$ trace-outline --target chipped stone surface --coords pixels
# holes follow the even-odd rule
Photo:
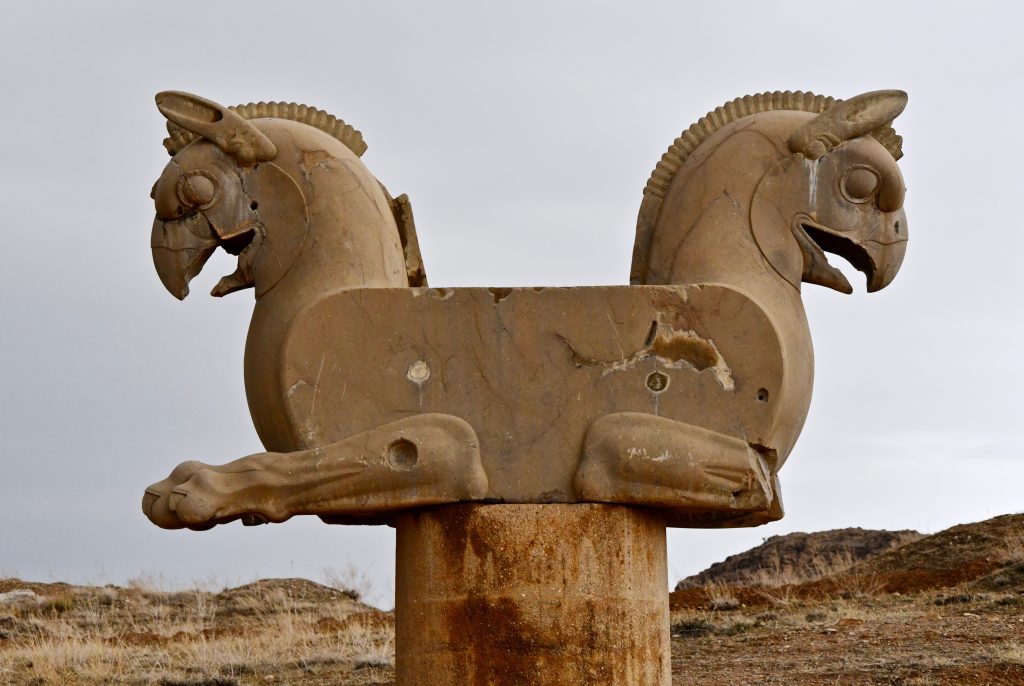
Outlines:
[[[238,255],[238,269],[217,284],[215,296],[253,286],[257,298],[246,348],[244,380],[254,426],[268,451],[219,466],[189,461],[147,491],[143,509],[161,526],[203,528],[235,519],[255,523],[314,513],[331,522],[379,522],[408,507],[472,500],[536,503],[608,502],[661,508],[671,526],[753,526],[782,516],[778,472],[793,448],[809,409],[813,372],[811,338],[799,291],[804,282],[850,291],[844,276],[827,262],[826,251],[843,256],[867,274],[869,291],[889,284],[902,262],[907,240],[903,182],[897,165],[900,141],[888,125],[907,101],[900,91],[877,91],[841,103],[809,93],[769,93],[737,99],[691,127],[662,158],[648,184],[639,216],[631,286],[576,288],[428,288],[408,197],[393,198],[359,159],[366,147],[359,132],[324,112],[292,103],[260,103],[230,108],[185,93],[163,92],[156,101],[169,122],[171,160],[153,190],[157,213],[152,235],[153,261],[164,284],[179,298],[217,246]]]
[[[770,445],[786,445],[788,431],[799,418],[800,405],[786,402],[788,384],[804,382],[796,374],[785,379],[777,332],[760,311],[734,290],[720,287],[505,288],[497,296],[494,289],[452,288],[438,298],[418,289],[339,290],[299,314],[284,339],[281,356],[292,361],[283,374],[280,410],[300,432],[284,438],[301,448],[329,443],[418,411],[460,416],[475,428],[490,486],[487,497],[512,502],[585,501],[574,485],[585,433],[599,418],[627,411],[720,433],[746,446],[746,439]],[[756,396],[758,388],[771,388],[781,402],[760,402]],[[727,498],[718,505],[739,514]],[[745,446],[739,458],[748,467]],[[652,385],[655,373],[665,379]],[[322,350],[326,361],[313,353]]]

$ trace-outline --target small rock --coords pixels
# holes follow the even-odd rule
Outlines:
[[[964,618],[965,617],[974,618],[976,619],[981,617],[980,616],[976,614],[970,612],[967,612],[963,613]]]
[[[0,605],[14,605],[26,603],[38,603],[42,598],[29,589],[16,589],[5,593],[0,593]]]
[[[368,657],[357,660],[355,663],[354,669],[359,670],[370,668],[381,668],[392,667],[393,663],[390,659],[383,657]]]
[[[822,634],[829,635],[838,633],[838,629],[837,629],[833,627],[827,627],[823,629],[822,629],[820,633]]]

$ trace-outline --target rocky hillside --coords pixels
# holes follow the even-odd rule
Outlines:
[[[927,536],[911,532],[867,532],[869,540],[884,541],[889,536],[897,536],[884,551],[864,555],[856,562],[856,553],[848,553],[832,541],[855,543],[854,539],[831,532],[816,534],[794,534],[769,539],[763,545],[714,565],[703,573],[681,581],[671,595],[672,607],[694,609],[707,606],[708,597],[726,596],[728,604],[755,606],[769,604],[779,597],[809,601],[885,593],[905,594],[930,593],[956,588],[974,592],[1024,593],[1024,514],[1013,514],[974,523],[964,524]],[[898,545],[899,535],[905,535],[910,541]],[[808,540],[820,544],[815,547],[807,544]],[[814,555],[806,553],[809,548],[818,552]]]
[[[673,647],[673,683],[691,686],[723,686],[742,683],[771,686],[1024,686],[1024,515],[1016,514],[954,527],[926,537],[907,531],[909,541],[854,561],[854,553],[836,555],[833,539],[850,541],[846,531],[780,537],[708,570],[705,585],[687,584],[670,594]],[[731,582],[710,573],[717,569],[736,574]],[[808,538],[822,557],[806,554]],[[797,571],[778,574],[779,567]]]
[[[851,568],[849,572],[862,576],[871,576],[883,581],[888,592],[913,592],[954,587],[962,583],[981,590],[1024,589],[1024,514],[1000,516],[981,522],[958,525],[935,534],[921,538],[866,560]]]
[[[790,583],[818,578],[923,538],[922,534],[910,530],[894,531],[847,528],[811,533],[793,533],[769,538],[761,545],[717,563],[700,573],[681,580],[676,586],[677,590],[699,587],[714,583],[723,584],[738,584],[760,582],[771,584]]]

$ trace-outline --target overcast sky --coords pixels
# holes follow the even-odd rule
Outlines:
[[[199,581],[234,583],[277,574],[320,577],[324,569],[358,567],[379,578],[376,602],[390,605],[394,536],[388,527],[329,527],[310,517],[253,529],[234,524],[202,533],[157,530],[140,512],[141,491],[185,458],[220,463],[262,449],[247,414],[241,358],[253,291],[214,300],[205,294],[235,260],[220,252],[195,281],[190,298],[179,303],[164,290],[153,271],[148,245],[153,209],[148,192],[166,162],[163,121],[153,103],[155,91],[181,88],[226,104],[262,100],[298,101],[325,109],[361,129],[370,147],[363,160],[394,194],[409,193],[432,286],[626,284],[636,215],[648,173],[675,136],[706,112],[736,96],[767,90],[803,89],[843,98],[877,88],[904,88],[911,100],[895,127],[903,135],[911,241],[902,272],[889,289],[867,296],[861,276],[846,268],[858,291],[852,297],[806,285],[804,293],[817,356],[815,395],[804,434],[781,474],[787,517],[757,530],[669,532],[671,582],[775,534],[850,526],[935,530],[1024,508],[1024,330],[1020,272],[1024,61],[1020,9],[1013,3],[862,2],[647,3],[431,3],[175,2],[8,3],[0,27],[0,227],[0,572],[32,579],[122,583],[135,576],[161,577],[169,586]]]

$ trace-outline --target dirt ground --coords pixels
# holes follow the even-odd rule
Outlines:
[[[678,686],[983,686],[1024,685],[1024,514],[951,528],[851,564],[848,558],[817,560],[809,570],[785,570],[764,559],[762,571],[740,582],[725,583],[705,574],[702,582],[670,593],[673,683]],[[122,686],[389,685],[394,683],[394,616],[360,603],[356,593],[300,579],[272,579],[218,592],[203,590],[168,592],[138,584],[128,588],[75,586],[4,579],[0,581],[0,684],[43,686]]]
[[[922,593],[908,596],[885,594],[809,602],[787,598],[784,591],[758,607],[741,607],[733,610],[683,609],[673,611],[672,657],[674,684],[693,686],[723,686],[727,684],[806,686],[842,686],[865,685],[907,686],[1024,685],[1024,597],[1018,594]],[[717,603],[730,606],[719,597]]]

